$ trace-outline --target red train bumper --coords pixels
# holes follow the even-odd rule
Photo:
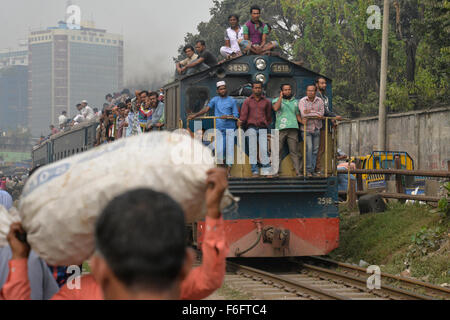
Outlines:
[[[225,220],[225,227],[226,237],[230,249],[228,257],[271,257],[294,256],[317,256],[327,254],[338,247],[339,241],[339,218],[306,218],[304,219],[263,219],[241,220]],[[204,231],[204,222],[198,223],[197,233],[198,237],[198,246],[201,247]]]

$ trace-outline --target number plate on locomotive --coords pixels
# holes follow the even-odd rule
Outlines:
[[[275,63],[271,65],[271,71],[274,73],[290,73],[291,71],[291,67],[289,64],[279,63]]]
[[[249,65],[247,64],[231,64],[227,67],[227,71],[231,73],[245,73],[249,72]]]

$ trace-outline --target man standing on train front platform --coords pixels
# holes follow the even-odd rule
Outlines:
[[[219,165],[220,164],[224,164],[228,171],[228,175],[230,175],[231,165],[234,160],[234,141],[236,126],[236,120],[239,121],[239,113],[236,100],[229,96],[228,95],[226,83],[225,81],[220,81],[216,84],[218,96],[211,99],[207,106],[198,112],[188,116],[188,120],[192,120],[207,113],[212,109],[214,109],[214,116],[218,118],[216,121],[216,126],[217,150],[215,150]],[[227,139],[227,131],[229,136]],[[230,152],[226,152],[227,148]],[[229,157],[227,157],[227,153],[229,153]]]

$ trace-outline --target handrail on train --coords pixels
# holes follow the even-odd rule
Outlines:
[[[346,119],[335,117],[305,117],[305,127],[307,127],[307,122],[311,120],[325,120],[325,178],[328,178],[328,136],[329,132],[328,125],[330,120],[339,120],[341,121]],[[187,119],[187,128],[190,129],[190,121],[201,120],[214,120],[214,133],[217,129],[216,123],[217,119],[223,119],[230,120],[239,121],[239,119],[232,116],[224,117],[225,116],[220,117],[210,116],[204,116],[202,117],[197,117],[191,120]],[[303,162],[303,171],[305,177],[307,175],[306,160],[306,140],[307,130],[304,130]],[[242,145],[242,137],[241,130],[238,130],[238,137],[240,145]],[[332,172],[337,176],[337,164]],[[217,139],[214,139],[215,143],[215,150],[217,150]],[[215,156],[216,164],[217,162],[217,153],[216,151]],[[242,127],[238,121],[238,128]]]

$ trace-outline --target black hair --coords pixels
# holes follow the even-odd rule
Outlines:
[[[230,14],[228,17],[228,21],[233,17],[235,17],[237,20],[238,23],[240,19],[239,15],[235,14]]]
[[[149,95],[149,92],[145,90],[144,90],[140,92],[139,95],[140,97],[144,92],[148,98]]]
[[[253,89],[255,85],[258,84],[260,84],[263,88],[263,82],[259,81],[253,81],[252,83],[252,87]]]
[[[114,274],[127,288],[138,291],[143,290],[165,290],[172,285],[179,275],[186,255],[186,241],[185,220],[183,211],[179,204],[166,194],[147,189],[136,189],[123,194],[112,200],[101,213],[96,223],[95,232],[96,247]]]
[[[110,96],[112,98],[114,97],[110,94],[108,94],[105,96],[105,100],[107,100]]]
[[[132,100],[133,99],[129,98],[128,99],[127,98],[125,103],[127,104],[132,102]]]
[[[127,108],[126,104],[122,102],[118,104],[118,108],[120,109],[124,109]]]
[[[157,92],[153,91],[151,91],[148,95],[148,97],[156,96],[158,99],[159,95]]]
[[[315,91],[317,91],[317,88],[315,84],[310,84],[306,86],[306,90],[310,87],[314,87]]]
[[[99,111],[98,108],[94,107],[96,108],[93,108],[93,111],[96,113]]]
[[[81,106],[81,104],[77,104],[76,107],[79,108],[77,107]]]
[[[186,45],[183,49],[184,54],[187,50],[188,49],[190,49],[194,52],[195,51],[193,46],[191,45]]]
[[[292,85],[287,83],[285,83],[280,86],[280,90],[282,91],[284,86],[289,86],[292,90]]]
[[[323,80],[327,81],[326,80],[324,77],[320,76],[316,78],[315,83],[316,84],[320,83],[319,82],[319,80],[323,79]]]
[[[260,14],[261,12],[261,8],[257,5],[253,5],[252,7],[251,5],[250,12],[251,14],[253,11],[254,10],[258,10]]]
[[[129,89],[126,89],[126,88],[122,90],[121,94],[125,94],[130,95],[130,93]]]
[[[62,114],[67,114],[67,111],[62,111]]]
[[[199,43],[203,46],[206,46],[206,42],[203,40],[200,40],[196,41],[196,44]]]

